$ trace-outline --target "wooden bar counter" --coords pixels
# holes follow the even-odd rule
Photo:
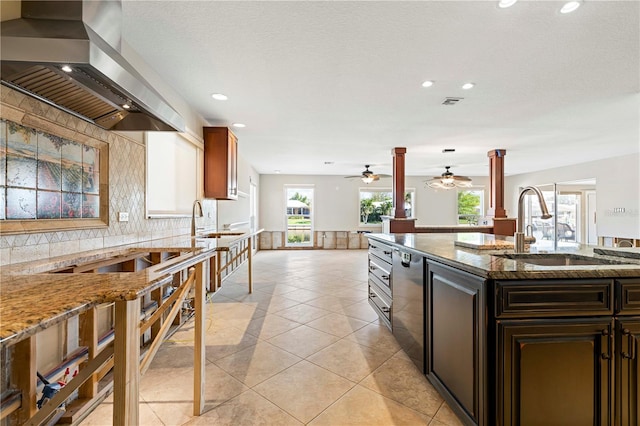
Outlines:
[[[68,398],[64,390],[79,388],[78,382],[73,386],[69,386],[77,379],[83,381],[80,393],[95,393],[94,373],[82,371],[89,363],[97,370],[113,363],[114,425],[138,425],[138,385],[140,377],[140,329],[141,299],[168,284],[176,285],[174,274],[180,277],[188,270],[190,278],[184,280],[188,286],[195,285],[194,402],[194,415],[200,415],[204,408],[204,378],[205,352],[204,335],[207,268],[211,269],[209,276],[219,279],[217,252],[227,252],[242,242],[246,259],[251,269],[251,239],[260,232],[239,232],[234,235],[211,238],[173,237],[10,265],[2,267],[0,275],[0,345],[3,351],[13,345],[12,384],[21,394],[21,403],[17,414],[18,424],[40,424],[42,415],[36,407],[36,387],[35,334],[78,315],[96,320],[93,315],[97,306],[107,303],[114,303],[115,307],[113,343],[98,353],[96,336],[85,330],[80,333],[84,343],[94,341],[89,346],[88,362],[80,366],[80,374],[59,391],[50,402],[59,405],[55,398]],[[100,265],[132,260],[134,266],[131,271],[87,273],[92,268],[97,272]],[[157,260],[150,266],[136,272],[135,259],[143,256]],[[172,256],[166,260],[161,257],[169,252]],[[219,284],[214,282],[213,289]]]

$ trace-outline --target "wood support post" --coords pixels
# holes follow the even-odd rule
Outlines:
[[[36,382],[37,378],[36,353],[36,336],[31,336],[19,342],[14,347],[14,356],[12,369],[13,381],[22,392],[22,401],[20,409],[18,411],[18,423],[23,424],[37,412],[36,403]]]
[[[504,207],[504,157],[506,154],[506,150],[500,149],[496,149],[488,152],[489,162],[490,192],[490,206],[486,214],[495,218],[506,218],[507,216]]]
[[[80,315],[79,334],[80,339],[79,344],[88,347],[88,358],[87,362],[95,358],[98,353],[98,320],[97,307],[93,307]],[[79,397],[91,399],[96,396],[98,388],[98,374],[94,374],[79,388]],[[87,363],[84,363],[79,366],[81,370],[85,368]]]
[[[139,366],[140,344],[139,332],[140,298],[132,300],[115,301],[114,370],[114,400],[113,425],[134,426],[139,424]]]
[[[254,237],[249,237],[247,240],[247,251],[248,273],[248,277],[249,293],[252,293],[253,289],[252,276],[252,238]]]
[[[405,187],[405,158],[406,148],[402,147],[397,147],[392,149],[393,159],[393,185],[392,189],[393,195],[393,199],[394,217],[397,219],[401,219],[406,218],[406,215],[404,207]]]
[[[206,316],[206,297],[204,273],[203,263],[202,262],[195,265],[195,292],[194,307],[195,311],[194,342],[194,397],[193,414],[198,417],[204,412],[205,404],[205,398],[204,394],[205,384],[205,358],[206,346],[205,342]]]

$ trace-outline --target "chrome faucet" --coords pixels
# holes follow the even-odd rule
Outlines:
[[[518,207],[517,230],[514,236],[515,237],[514,244],[514,253],[521,253],[525,252],[524,214],[524,198],[527,192],[532,191],[537,195],[542,212],[541,219],[548,219],[552,217],[548,210],[547,206],[542,193],[537,187],[531,186],[526,186],[520,193],[518,201]],[[535,242],[535,238],[532,236],[527,240],[530,242]]]
[[[199,206],[199,216],[197,217],[204,217],[202,205],[200,201],[196,199],[193,204],[192,209],[191,231],[191,236],[194,237],[196,236],[196,206]]]

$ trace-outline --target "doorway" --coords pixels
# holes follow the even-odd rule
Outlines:
[[[285,222],[286,226],[285,247],[313,247],[314,242],[313,233],[313,210],[314,188],[312,185],[285,185]]]

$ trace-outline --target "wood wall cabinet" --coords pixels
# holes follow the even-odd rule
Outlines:
[[[204,188],[205,198],[210,198],[228,200],[237,200],[238,196],[237,161],[237,138],[227,127],[203,127],[204,147]]]

